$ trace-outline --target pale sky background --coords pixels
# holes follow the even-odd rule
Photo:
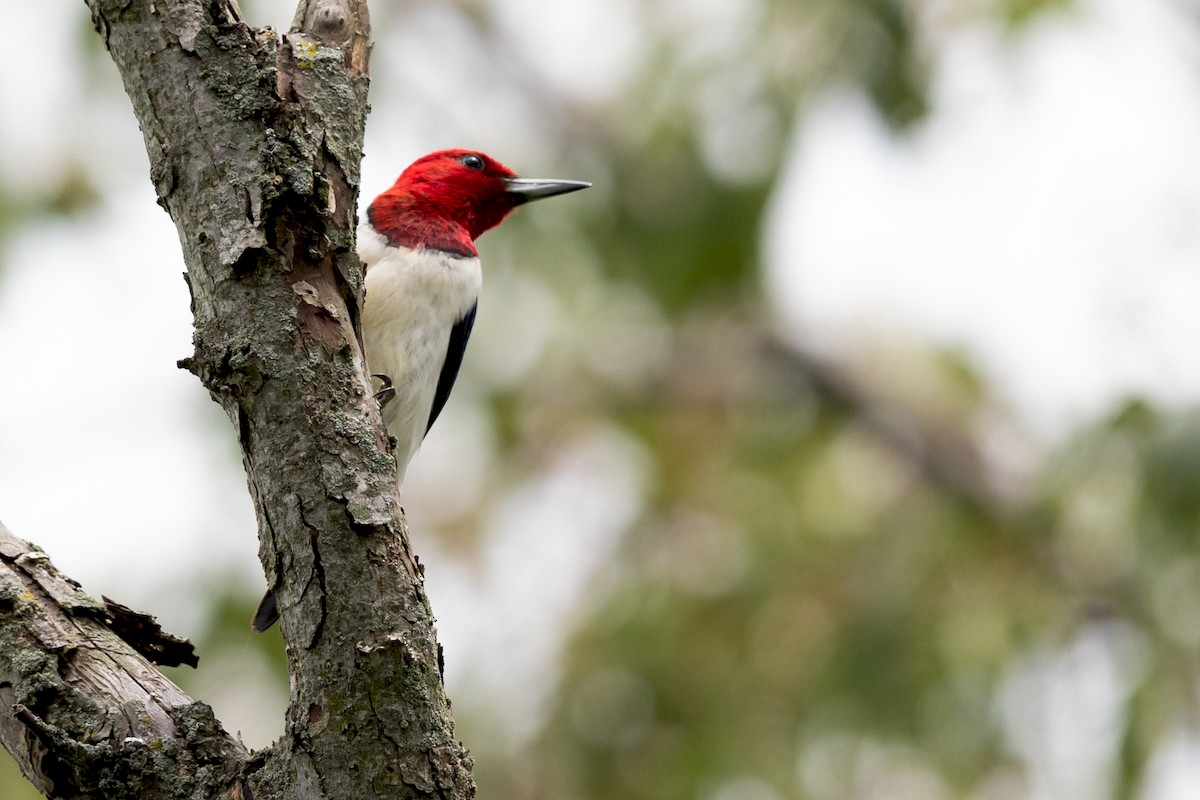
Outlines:
[[[947,43],[933,83],[933,114],[903,141],[892,138],[859,95],[834,91],[810,109],[795,144],[767,231],[772,283],[787,324],[806,342],[819,341],[836,351],[848,330],[899,331],[965,350],[1025,422],[1051,441],[1111,410],[1115,401],[1134,392],[1171,406],[1196,403],[1200,388],[1194,342],[1200,341],[1200,261],[1200,61],[1195,22],[1181,3],[1164,0],[1089,0],[1074,15],[1046,16],[1015,40],[987,25],[964,30]]]
[[[1200,401],[1200,313],[1200,48],[1185,4],[1168,0],[1082,0],[1073,15],[1044,17],[1015,39],[979,22],[958,27],[941,48],[929,117],[901,140],[893,138],[859,95],[832,89],[807,110],[794,137],[763,234],[772,296],[781,328],[832,355],[870,331],[963,350],[1021,422],[1048,446],[1137,392],[1167,407]],[[190,352],[191,322],[175,231],[153,197],[141,138],[127,103],[110,91],[116,73],[82,75],[76,50],[82,2],[11,3],[6,27],[40,34],[14,37],[0,52],[0,173],[16,190],[53,179],[65,147],[82,153],[106,190],[100,206],[78,218],[37,222],[15,231],[0,256],[0,517],[17,535],[37,542],[88,590],[158,614],[167,628],[185,634],[199,626],[206,584],[214,580],[244,581],[256,593],[262,585],[253,516],[232,435],[221,411],[175,362]],[[439,555],[433,542],[418,542],[448,659],[450,693],[503,694],[511,704],[536,707],[551,685],[562,629],[579,606],[584,587],[640,505],[637,445],[602,430],[570,447],[554,470],[523,487],[491,523],[483,557],[469,567]],[[466,112],[414,126],[377,91],[368,131],[363,194],[380,192],[409,161],[432,148],[480,145],[519,169],[536,158],[537,138],[523,135],[530,121],[499,98],[479,111],[487,126]],[[541,19],[561,46],[554,81],[592,99],[612,96],[640,41],[625,4],[592,1],[548,6],[512,2],[514,30],[544,41],[547,29],[519,29],[514,20]],[[486,444],[468,403],[450,403],[446,425],[438,426],[410,471],[410,494]],[[1161,758],[1150,797],[1172,800],[1198,784],[1195,737],[1182,736]],[[241,699],[217,704],[217,715],[261,745],[275,730],[237,715]],[[724,26],[736,3],[673,3]],[[433,92],[467,78],[451,70],[416,77]],[[377,46],[375,76],[408,67]],[[542,640],[510,646],[517,629],[541,631]],[[420,530],[421,499],[406,493],[406,504]],[[546,158],[535,165],[587,180]],[[292,12],[279,9],[269,20],[284,27]]]

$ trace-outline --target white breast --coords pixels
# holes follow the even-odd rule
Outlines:
[[[365,221],[358,233],[358,253],[366,269],[363,326],[365,353],[369,372],[386,374],[391,379],[397,395],[383,407],[383,418],[391,435],[395,437],[398,482],[402,484],[407,465],[424,437],[440,373],[446,356],[451,328],[478,302],[482,281],[479,259],[456,256],[433,250],[392,247]]]

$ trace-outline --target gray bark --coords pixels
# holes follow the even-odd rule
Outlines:
[[[13,536],[0,524],[0,740],[37,788],[50,797],[216,797],[243,790],[249,755],[241,744],[227,735],[206,706],[191,699],[114,632],[105,605],[85,595],[74,582],[59,573],[40,549]]]
[[[176,223],[184,253],[195,321],[195,353],[180,363],[198,376],[235,425],[259,522],[261,560],[279,605],[293,690],[284,735],[272,748],[252,755],[225,733],[205,705],[194,702],[110,632],[103,641],[84,615],[33,585],[17,553],[0,576],[0,693],[0,736],[29,778],[51,797],[472,798],[470,759],[456,739],[442,683],[433,619],[400,510],[389,444],[364,369],[357,324],[363,277],[353,247],[362,135],[367,106],[369,30],[365,0],[305,0],[282,41],[271,29],[250,30],[230,0],[87,0],[95,23],[116,63],[144,135],[159,201]],[[103,680],[78,680],[73,670],[83,654],[111,659]]]

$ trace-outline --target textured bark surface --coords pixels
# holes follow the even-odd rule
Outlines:
[[[357,325],[362,276],[353,245],[363,126],[367,109],[369,30],[365,0],[302,1],[291,32],[281,38],[271,29],[250,30],[230,0],[88,0],[92,16],[122,76],[145,138],[158,199],[176,223],[186,261],[196,329],[194,355],[180,363],[195,373],[227,412],[237,431],[260,528],[260,555],[280,609],[293,689],[284,736],[271,749],[248,756],[206,712],[163,678],[162,713],[149,715],[153,741],[179,741],[179,751],[218,764],[190,785],[130,781],[125,795],[95,784],[91,772],[75,770],[70,786],[38,784],[53,796],[321,798],[408,797],[468,798],[475,794],[468,756],[456,740],[441,677],[432,616],[404,527],[387,440],[363,365]],[[97,730],[74,707],[93,706],[98,715],[126,713],[123,699],[74,688],[74,701],[39,735],[40,716],[18,710],[34,690],[6,676],[0,689],[14,694],[0,713],[2,737],[32,779],[38,777],[30,736],[61,760],[89,745]],[[202,753],[192,753],[191,728],[204,732]],[[30,658],[54,658],[46,645],[29,650]],[[146,768],[162,780],[155,761]],[[22,672],[10,663],[4,676]]]
[[[39,790],[51,797],[213,797],[237,791],[248,752],[224,732],[208,707],[191,699],[114,632],[105,605],[85,595],[74,582],[59,573],[40,549],[19,539],[0,524],[0,741],[15,757],[23,772]]]

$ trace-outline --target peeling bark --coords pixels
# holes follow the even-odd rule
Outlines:
[[[260,557],[278,603],[293,687],[285,735],[268,750],[250,755],[224,732],[206,707],[191,700],[118,639],[123,673],[156,683],[143,726],[123,695],[64,680],[61,648],[31,636],[5,645],[0,661],[0,737],[35,783],[46,776],[46,764],[66,764],[69,781],[57,777],[37,783],[49,796],[323,798],[468,798],[474,795],[469,758],[456,740],[441,677],[433,619],[399,505],[390,446],[363,367],[358,317],[363,275],[353,249],[363,126],[367,109],[369,26],[365,0],[305,0],[297,10],[293,31],[280,38],[272,29],[249,29],[230,0],[87,0],[95,24],[116,63],[144,135],[158,200],[176,222],[185,258],[195,320],[194,354],[183,361],[227,412],[239,437],[260,531]],[[12,599],[0,583],[0,636],[23,618],[72,614],[50,602],[34,609]],[[27,674],[62,677],[47,702]],[[134,740],[170,743],[144,755]],[[98,723],[113,715],[127,717],[120,726]]]
[[[0,524],[0,741],[15,757],[24,775],[49,797],[214,797],[229,793],[240,781],[250,754],[222,730],[209,707],[190,698],[114,632],[106,606],[83,593],[75,583],[58,572],[39,548],[14,537]]]

